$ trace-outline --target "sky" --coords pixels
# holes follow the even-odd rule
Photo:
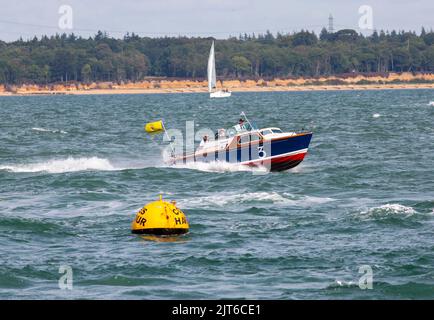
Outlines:
[[[434,28],[434,0],[306,0],[302,1],[286,0],[93,0],[45,0],[41,1],[27,0],[0,0],[0,40],[11,41],[21,38],[26,39],[59,33],[73,33],[87,37],[93,35],[99,30],[107,31],[110,36],[120,39],[127,32],[133,32],[141,36],[194,36],[222,38],[237,36],[241,33],[262,33],[266,31],[286,33],[306,29],[319,33],[322,27],[327,27],[329,15],[333,14],[334,30],[350,28],[366,34],[372,32],[372,29],[359,29],[359,21],[364,13],[359,14],[359,7],[367,5],[372,8],[373,28],[379,30],[409,30],[420,32],[422,26],[429,30]],[[67,5],[67,11],[58,11],[63,5]],[[65,29],[59,28],[59,19],[61,24]]]

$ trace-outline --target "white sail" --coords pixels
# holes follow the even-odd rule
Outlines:
[[[216,76],[215,59],[214,44],[214,40],[213,42],[210,50],[210,54],[209,56],[207,72],[208,76],[208,84],[209,92],[213,91],[211,90],[215,88],[216,88]]]

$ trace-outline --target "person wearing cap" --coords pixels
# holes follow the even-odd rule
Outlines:
[[[245,131],[246,129],[246,128],[244,124],[244,119],[240,118],[238,123],[235,127],[236,131],[238,132]]]
[[[206,135],[204,135],[202,140],[199,146],[201,148],[205,147],[204,146],[208,141],[208,136]]]

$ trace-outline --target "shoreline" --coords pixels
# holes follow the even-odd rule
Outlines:
[[[217,90],[224,88],[234,92],[276,92],[321,91],[371,90],[423,89],[434,89],[434,73],[428,73],[414,74],[408,73],[391,73],[384,75],[371,75],[355,74],[313,78],[301,78],[245,79],[217,80]],[[93,82],[89,83],[71,82],[57,83],[42,85],[32,84],[10,85],[0,85],[0,96],[69,95],[127,94],[152,94],[175,93],[208,93],[208,82],[204,79],[151,78],[146,78],[138,82]]]
[[[297,92],[320,91],[364,91],[381,90],[430,89],[434,89],[434,83],[431,84],[382,84],[352,85],[348,84],[344,85],[322,85],[300,86],[285,86],[263,87],[252,87],[248,86],[232,87],[227,88],[234,93],[241,92]],[[123,88],[87,89],[65,90],[19,90],[15,93],[11,92],[0,91],[0,96],[22,96],[73,95],[99,95],[122,94],[154,94],[197,93],[208,93],[207,88],[190,88],[187,87],[183,88]]]

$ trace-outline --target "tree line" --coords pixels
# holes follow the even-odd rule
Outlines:
[[[434,72],[434,32],[423,29],[420,33],[400,31],[376,31],[367,37],[349,28],[330,33],[324,28],[319,35],[309,31],[304,31],[288,34],[273,34],[268,31],[264,34],[245,34],[216,41],[216,57],[217,73],[221,78],[294,77],[302,76],[312,77],[352,73],[423,72]],[[147,77],[169,77],[202,79],[206,77],[207,61],[212,38],[188,37],[171,37],[149,38],[127,33],[122,39],[111,38],[107,33],[99,31],[95,36],[87,38],[79,37],[73,34],[66,34],[8,42],[0,41],[0,84],[19,84],[26,83],[45,84],[66,81],[78,81],[82,82],[105,81],[119,82],[126,81],[139,81]]]

